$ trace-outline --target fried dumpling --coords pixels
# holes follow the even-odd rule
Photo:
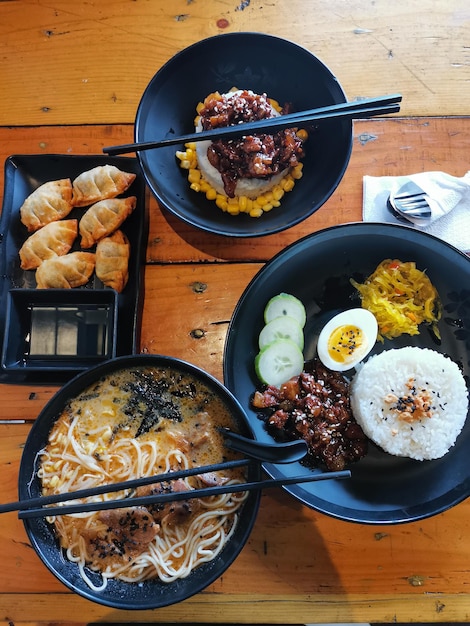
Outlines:
[[[126,198],[121,198],[109,199],[97,202],[86,211],[79,222],[79,230],[81,237],[81,247],[86,249],[91,247],[101,239],[109,235],[117,229],[132,212],[136,205],[136,196],[131,196]]]
[[[113,288],[119,293],[123,290],[127,283],[128,279],[128,268],[130,253],[130,244],[128,238],[121,230],[118,230],[110,236],[104,238],[98,242],[96,249],[96,276],[107,286]]]
[[[52,258],[43,261],[36,271],[36,279],[37,287],[41,289],[54,288],[74,288],[86,284],[90,278],[95,268],[95,254],[89,252],[77,251],[65,255]]]
[[[36,269],[44,260],[58,256],[61,256],[68,253],[72,246],[78,234],[78,219],[66,219],[66,220],[51,222],[29,236],[19,250],[20,263],[20,267],[25,270],[29,270]]]
[[[27,197],[20,209],[20,216],[21,222],[25,225],[29,232],[35,231],[51,222],[60,220],[67,216],[73,208],[72,201],[72,184],[70,179],[59,179],[61,180],[50,181],[45,183],[40,186]]]
[[[135,174],[122,171],[115,166],[109,165],[102,165],[81,173],[73,182],[73,204],[78,207],[90,205],[102,200],[116,197],[128,189],[137,176]]]

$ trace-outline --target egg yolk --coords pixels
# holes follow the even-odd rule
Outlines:
[[[332,360],[339,363],[346,363],[351,360],[356,351],[362,347],[365,339],[362,331],[359,327],[352,325],[342,325],[335,329],[331,334],[328,341],[328,353]]]

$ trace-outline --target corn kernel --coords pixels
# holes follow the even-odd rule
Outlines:
[[[273,204],[271,203],[265,203],[262,208],[263,212],[268,212],[273,209]]]
[[[302,168],[302,164],[299,163],[299,164],[292,169],[291,176],[296,180],[300,179],[303,175]]]
[[[206,198],[209,200],[215,200],[217,195],[217,193],[215,189],[211,188],[207,190],[206,194]]]
[[[273,207],[279,207],[281,205],[280,201],[276,200],[272,200],[271,204],[272,204]]]
[[[187,170],[191,169],[191,164],[190,160],[186,159],[182,159],[184,160],[181,160],[180,167]]]
[[[256,207],[251,210],[249,214],[252,217],[260,217],[263,213],[263,209],[260,207]]]
[[[256,198],[256,203],[260,206],[262,206],[267,203],[268,200],[267,199],[265,195],[261,195]]]
[[[181,160],[184,160],[186,157],[186,151],[176,151],[176,157]]]
[[[208,182],[201,178],[200,184],[201,190],[201,192],[206,193],[211,187]]]
[[[283,188],[285,192],[288,192],[292,190],[294,186],[294,182],[293,178],[289,176],[283,180]]]
[[[227,210],[228,204],[224,197],[219,195],[216,199],[215,204],[216,202],[216,206],[225,212]]]
[[[189,143],[185,144],[185,147],[192,150],[194,153],[196,150],[196,142],[187,142]]]
[[[305,142],[308,138],[308,132],[304,129],[298,129],[296,132],[297,137],[303,142]]]
[[[201,190],[201,185],[198,183],[192,183],[189,188],[196,192],[200,192]]]
[[[274,200],[278,201],[283,197],[284,193],[284,191],[280,185],[276,185],[273,189],[272,192]]]
[[[246,211],[247,205],[247,201],[249,199],[245,196],[240,196],[239,199],[239,207],[242,212]]]
[[[228,203],[227,208],[227,212],[232,215],[237,215],[241,212],[240,211],[238,204],[232,204]]]
[[[109,416],[114,417],[115,413],[115,408],[113,404],[108,401],[104,400],[103,400],[101,404],[102,408],[102,415],[105,416]]]
[[[201,176],[201,172],[196,168],[191,168],[189,171],[188,177],[188,181],[191,183],[197,182],[200,180]]]

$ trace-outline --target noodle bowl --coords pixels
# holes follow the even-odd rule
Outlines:
[[[41,449],[37,451],[37,472],[35,479],[43,495],[66,492],[230,460],[235,454],[224,447],[220,427],[243,431],[244,427],[217,387],[195,378],[193,373],[176,368],[148,366],[153,357],[135,357],[142,366],[116,369],[83,387],[63,404]],[[28,524],[42,523],[52,529],[67,562],[76,566],[83,584],[94,598],[113,590],[115,585],[129,585],[133,589],[157,583],[167,587],[193,577],[206,566],[220,569],[226,546],[246,531],[238,526],[245,515],[252,516],[252,494],[241,492],[147,506],[131,506],[133,496],[191,490],[218,484],[237,484],[248,479],[246,467],[222,471],[96,496],[85,501],[125,500],[123,508],[50,517],[45,520],[28,520]],[[172,601],[157,602],[152,606],[161,606]]]

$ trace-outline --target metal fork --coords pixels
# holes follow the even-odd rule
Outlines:
[[[431,208],[429,202],[429,196],[415,183],[410,181],[404,184],[395,194],[390,194],[389,202],[391,206],[399,215],[416,224],[425,224],[432,216]]]

